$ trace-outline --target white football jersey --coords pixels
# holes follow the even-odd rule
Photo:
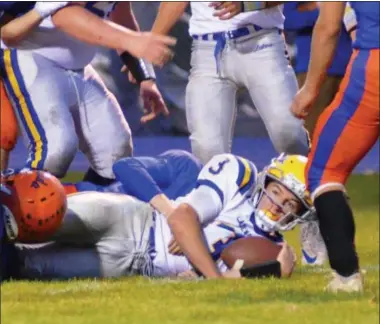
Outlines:
[[[14,48],[27,51],[31,50],[35,53],[39,54],[56,63],[61,67],[73,70],[82,69],[91,62],[95,55],[98,47],[83,42],[73,38],[55,27],[51,19],[51,15],[43,20],[41,24],[37,27],[23,40]],[[115,6],[115,2],[87,2],[86,9],[102,18],[107,18],[114,8]],[[2,48],[6,48],[6,46],[2,42]]]
[[[185,197],[177,199],[175,203],[186,203],[193,207],[196,212],[203,227],[204,236],[208,244],[209,251],[221,270],[225,271],[226,267],[220,259],[221,251],[234,241],[242,237],[257,236],[265,237],[276,242],[282,242],[282,236],[265,232],[256,225],[254,214],[255,210],[251,200],[251,195],[256,185],[257,169],[253,163],[243,158],[230,154],[222,154],[216,156],[205,165],[199,175],[196,188]],[[155,274],[164,276],[177,274],[192,268],[185,257],[180,257],[169,254],[168,249],[169,242],[172,237],[169,227],[164,216],[157,213],[155,231],[155,256],[154,260]]]
[[[209,6],[211,2],[195,2],[191,2],[191,17],[189,23],[189,31],[190,35],[199,35],[218,32],[224,32],[237,29],[250,24],[254,24],[262,28],[268,29],[275,28],[283,29],[284,18],[282,5],[267,9],[243,13],[239,14],[232,18],[227,20],[221,20],[217,17],[213,16],[215,9]]]

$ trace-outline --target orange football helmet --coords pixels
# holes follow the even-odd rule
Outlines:
[[[48,172],[27,169],[23,169],[17,172],[2,174],[1,179],[0,201],[4,207],[5,225],[9,239],[25,243],[40,242],[47,241],[51,236],[59,227],[66,212],[67,206],[67,201],[64,189],[59,180]]]

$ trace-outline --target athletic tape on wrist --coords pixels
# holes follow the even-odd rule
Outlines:
[[[138,59],[133,56],[129,53],[125,51],[120,56],[120,57],[123,62],[127,67],[137,82],[139,84],[144,81],[149,80],[155,80],[156,78],[155,72],[152,64],[146,62],[142,59]]]
[[[276,261],[270,261],[260,264],[252,266],[240,268],[240,272],[242,276],[242,277],[251,278],[256,278],[275,277],[280,278],[281,276],[281,265],[279,261],[275,260]]]

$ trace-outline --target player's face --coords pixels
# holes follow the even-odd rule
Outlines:
[[[258,206],[259,209],[268,211],[272,214],[273,220],[277,220],[283,216],[289,213],[296,214],[302,209],[302,205],[295,195],[278,182],[272,181],[267,185],[266,190],[266,194],[264,194]]]

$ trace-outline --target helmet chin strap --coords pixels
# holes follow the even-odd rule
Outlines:
[[[262,230],[266,232],[272,232],[276,231],[275,224],[275,222],[272,222],[267,215],[267,211],[260,209],[258,209],[258,206],[262,198],[265,193],[265,189],[263,188],[259,188],[261,189],[257,191],[252,198],[252,202],[255,209],[255,217],[256,225]]]

